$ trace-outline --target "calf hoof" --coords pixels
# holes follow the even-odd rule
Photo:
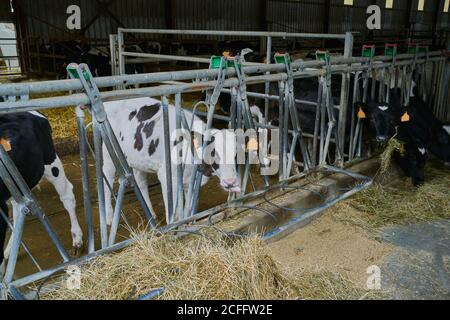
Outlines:
[[[418,187],[417,188],[422,186],[426,183],[423,181],[417,181],[413,182],[414,187]]]
[[[80,234],[72,233],[73,241],[73,250],[75,256],[80,250],[83,246],[82,234]]]

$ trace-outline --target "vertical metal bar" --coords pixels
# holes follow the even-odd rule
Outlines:
[[[182,220],[180,219],[184,219],[183,214],[184,195],[183,182],[183,177],[184,173],[183,166],[183,162],[177,164],[177,188],[176,193],[177,191],[176,214],[176,218]],[[177,93],[175,96],[176,118],[176,128],[178,132],[182,126],[182,121],[181,98],[181,94]],[[171,223],[175,221],[170,221]],[[177,219],[172,219],[175,220]]]
[[[165,168],[167,188],[167,215],[168,221],[172,222],[173,218],[173,208],[174,210],[173,201],[173,196],[172,173],[172,166],[170,150],[170,134],[171,134],[169,125],[168,102],[167,97],[163,96],[162,99],[163,121],[164,133],[164,150]]]
[[[114,34],[110,34],[109,37],[110,53],[111,61],[110,59],[111,67],[111,73],[114,77],[114,75],[119,75],[120,71],[118,69],[117,53],[118,45],[118,36]]]
[[[39,264],[37,260],[31,252],[29,248],[26,243],[22,240],[21,241],[22,247],[30,258],[32,262],[40,272],[42,269]],[[14,227],[9,220],[5,212],[0,208],[0,218],[2,218],[10,229],[12,233],[14,231]]]
[[[19,205],[19,213],[16,217],[14,224],[14,231],[12,234],[12,241],[7,265],[6,270],[3,281],[8,284],[13,280],[14,273],[17,261],[19,251],[23,232],[26,214],[24,205]]]
[[[78,135],[80,154],[81,174],[82,178],[83,198],[85,217],[87,228],[87,241],[88,253],[91,253],[95,251],[94,231],[93,220],[93,216],[91,200],[90,196],[89,179],[89,174],[87,156],[87,140],[86,130],[84,124],[85,115],[83,110],[78,105],[76,108]]]
[[[99,218],[101,241],[101,248],[103,249],[107,247],[108,241],[108,234],[106,222],[105,195],[104,191],[103,174],[102,170],[103,166],[102,141],[101,133],[99,126],[101,125],[95,120],[95,116],[93,115],[93,132],[95,155],[96,178],[97,186],[98,202]]]
[[[315,120],[314,133],[313,144],[312,165],[315,166],[318,164],[317,160],[317,156],[319,137],[320,122],[321,114],[321,109],[323,94],[323,87],[321,84],[320,78],[318,78],[318,96],[316,109],[315,114]]]
[[[121,75],[125,74],[125,56],[123,56],[124,46],[124,35],[119,28],[117,36],[118,49],[119,69],[119,74]]]
[[[340,141],[341,146],[337,146],[340,150],[342,157],[342,163],[345,159],[344,155],[344,151],[346,128],[346,122],[348,105],[349,89],[349,83],[350,77],[349,73],[344,73],[342,76],[342,81],[340,99],[340,110],[339,115],[337,133],[338,131],[338,139],[336,139]],[[344,57],[348,58],[352,57],[353,43],[353,36],[351,32],[346,32],[345,38]]]
[[[118,194],[114,209],[113,218],[111,225],[108,244],[110,246],[114,245],[120,220],[121,212],[121,210],[126,189],[127,185],[127,181],[125,179],[121,179],[119,183],[119,187]]]
[[[266,51],[266,64],[270,64],[271,62],[272,41],[272,37],[268,36],[267,38]],[[265,100],[265,112],[264,116],[265,118],[265,122],[268,123],[269,109],[270,100],[266,97]],[[270,90],[270,82],[266,82],[265,85],[265,94],[269,96]],[[270,74],[270,72],[269,72],[265,74]]]

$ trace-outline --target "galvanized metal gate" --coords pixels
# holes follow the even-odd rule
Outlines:
[[[132,239],[116,243],[116,231],[121,219],[127,220],[121,209],[123,195],[127,187],[132,187],[143,209],[143,213],[151,227],[155,226],[107,118],[102,101],[107,98],[133,96],[161,97],[164,123],[168,123],[168,96],[175,95],[175,105],[177,112],[176,129],[190,129],[183,116],[181,97],[183,93],[207,90],[207,99],[203,103],[207,106],[206,121],[207,128],[211,127],[214,118],[227,121],[232,129],[254,129],[264,136],[268,130],[273,130],[273,137],[278,137],[280,148],[276,154],[269,157],[271,161],[279,161],[278,183],[270,185],[269,180],[265,178],[265,187],[248,193],[235,194],[225,203],[202,212],[196,212],[202,175],[196,173],[191,179],[188,195],[185,200],[181,189],[168,193],[169,224],[161,228],[164,233],[214,215],[227,208],[245,206],[245,201],[263,195],[267,190],[275,188],[287,188],[288,183],[304,177],[314,170],[348,174],[360,182],[355,187],[316,208],[310,209],[288,223],[262,236],[266,239],[295,226],[302,219],[309,217],[350,196],[370,184],[372,179],[337,168],[362,156],[362,124],[360,119],[356,119],[354,109],[348,110],[352,115],[350,144],[345,148],[345,121],[348,104],[350,73],[355,73],[354,82],[363,81],[364,92],[353,93],[354,102],[361,97],[364,102],[370,92],[373,96],[375,90],[367,85],[369,76],[376,77],[376,72],[383,73],[380,84],[380,98],[387,101],[391,78],[402,79],[404,98],[407,102],[413,71],[416,70],[422,95],[433,102],[436,109],[447,107],[440,94],[443,90],[442,76],[445,59],[440,52],[416,52],[411,54],[353,57],[337,57],[314,61],[291,61],[288,54],[275,56],[276,64],[246,66],[239,58],[216,57],[218,64],[210,63],[210,69],[93,78],[86,65],[72,65],[69,71],[74,79],[66,80],[0,85],[0,95],[9,98],[4,102],[0,102],[0,114],[76,106],[83,180],[85,217],[88,228],[88,254],[72,261],[61,244],[39,206],[6,152],[0,147],[0,177],[7,185],[13,197],[20,205],[21,213],[14,224],[13,245],[7,266],[6,274],[0,288],[4,295],[8,293],[15,298],[24,297],[18,289],[48,277],[72,265],[78,265],[104,253],[120,249],[132,243]],[[29,213],[33,213],[40,219],[61,255],[64,263],[42,271],[37,262],[22,240],[23,225]],[[294,80],[303,77],[318,77],[320,85],[316,111],[315,131],[313,136],[304,135],[298,119],[298,112],[295,106]],[[86,135],[81,105],[88,105],[93,118],[95,158],[101,240],[101,247],[96,249],[93,239],[93,213],[88,183]],[[108,230],[105,220],[103,178],[101,153],[102,142],[106,145],[113,158],[120,177],[120,185],[115,207],[112,227]],[[256,97],[266,101],[266,116],[269,101],[278,100],[280,127],[253,122],[247,96]],[[22,245],[41,271],[18,279],[13,279],[18,251]],[[246,162],[238,168],[241,185],[246,187],[250,174],[250,158],[257,155],[262,165],[266,155],[255,151],[269,149],[260,144],[257,148],[250,148],[244,144]],[[341,73],[343,80],[339,118],[334,118],[330,81],[332,73]],[[231,117],[217,116],[215,106],[219,94],[232,94]],[[278,82],[279,95],[248,92],[246,84]],[[170,138],[169,125],[164,125],[165,146],[166,176],[171,180]],[[71,93],[66,96],[40,99],[28,99],[30,94],[47,92],[80,90],[84,93]],[[424,90],[425,77],[422,66],[426,64],[433,64],[432,87]],[[171,84],[131,89],[126,87],[138,84],[152,84],[165,82]],[[177,180],[183,177],[183,167],[179,164],[176,168]],[[313,139],[312,156],[306,145],[305,139]],[[337,155],[327,158],[334,143]],[[260,174],[265,176],[265,166],[260,165]],[[209,139],[207,135],[203,142],[205,147]],[[105,89],[111,87],[119,88],[115,90]],[[105,88],[101,93],[97,88]],[[329,163],[330,158],[336,162]],[[169,179],[167,185],[173,184]]]

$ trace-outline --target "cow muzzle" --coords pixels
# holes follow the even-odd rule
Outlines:
[[[235,178],[226,178],[221,181],[221,185],[226,191],[231,192],[237,192],[235,193],[241,192],[240,184],[238,180]]]

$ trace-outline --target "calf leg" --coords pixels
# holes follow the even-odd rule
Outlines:
[[[81,248],[83,243],[82,237],[83,235],[81,228],[78,222],[75,209],[76,205],[75,197],[73,191],[73,186],[66,177],[64,169],[62,165],[61,161],[58,156],[57,156],[54,162],[49,165],[45,165],[44,176],[55,188],[58,194],[60,199],[69,215],[71,224],[71,231],[73,242],[73,247],[77,249]]]
[[[157,218],[156,214],[152,206],[149,195],[148,189],[148,185],[147,174],[146,172],[135,169],[133,169],[136,183],[141,192],[144,199],[152,215],[153,219]]]
[[[112,222],[113,216],[114,211],[112,205],[111,193],[114,188],[114,181],[115,177],[116,169],[112,160],[108,152],[104,146],[103,148],[103,173],[105,177],[104,185],[105,199],[106,221],[107,225],[110,226]],[[108,186],[108,184],[111,188],[111,191]]]

